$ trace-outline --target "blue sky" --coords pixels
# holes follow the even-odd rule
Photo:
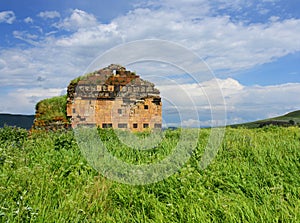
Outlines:
[[[198,0],[181,1],[177,0],[121,1],[59,0],[0,1],[0,78],[0,95],[2,99],[0,106],[0,113],[10,113],[33,114],[35,103],[41,99],[63,94],[69,81],[82,73],[96,57],[115,46],[137,40],[150,39],[167,40],[181,45],[203,58],[213,71],[222,88],[226,104],[228,124],[260,119],[282,114],[300,108],[300,30],[300,1],[260,0],[249,1],[231,0],[214,0],[210,1]],[[173,95],[167,83],[157,83],[167,98]],[[187,120],[181,120],[187,125],[195,125],[200,121],[192,117]],[[209,124],[209,119],[205,115],[200,122],[201,126]],[[177,108],[185,104],[178,96]],[[193,88],[192,84],[184,84],[187,91]],[[199,103],[199,110],[205,110],[205,106]],[[197,102],[202,96],[194,95]],[[209,88],[211,82],[207,82],[205,86]],[[163,89],[169,89],[171,93],[167,92]]]

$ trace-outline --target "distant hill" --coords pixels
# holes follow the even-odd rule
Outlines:
[[[284,126],[286,127],[296,125],[300,126],[300,110],[296,111],[294,111],[281,116],[276,117],[268,119],[261,120],[253,122],[239,124],[231,125],[229,126],[233,127],[238,127],[253,128],[257,128],[266,126],[271,125]]]
[[[0,128],[4,127],[4,125],[13,126],[19,127],[27,129],[30,129],[33,123],[34,119],[34,115],[25,115],[7,114],[0,114]]]

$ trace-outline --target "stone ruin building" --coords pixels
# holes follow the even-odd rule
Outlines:
[[[127,129],[134,132],[141,131],[148,129],[161,129],[162,125],[162,104],[159,90],[155,88],[153,83],[144,80],[134,73],[119,65],[112,64],[112,65],[90,74],[86,75],[85,78],[71,82],[68,87],[67,110],[67,117],[71,119],[72,127],[83,125],[98,126],[102,128]]]

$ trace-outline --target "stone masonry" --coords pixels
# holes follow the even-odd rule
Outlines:
[[[75,83],[71,82],[68,88],[67,111],[67,115],[71,120],[73,128],[79,125],[99,126],[101,128],[127,129],[135,132],[140,131],[144,131],[148,129],[161,129],[162,125],[162,104],[159,90],[155,88],[153,83],[144,80],[134,73],[119,65],[112,64],[107,67],[88,75],[84,78]]]

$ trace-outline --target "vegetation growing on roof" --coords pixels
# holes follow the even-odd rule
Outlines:
[[[67,95],[63,95],[42,100],[36,104],[36,111],[34,123],[32,129],[55,129],[65,127],[69,124],[69,120],[67,119],[66,112]]]
[[[66,118],[66,108],[67,96],[65,95],[61,96],[59,96],[46,99],[43,100],[37,103],[36,107],[36,111],[38,111],[39,115],[40,116],[36,117],[37,119],[50,120],[56,117],[59,117]]]
[[[93,71],[95,72],[88,73],[84,75],[80,76],[77,77],[70,81],[70,84],[76,84],[81,80],[83,80],[87,78],[88,77],[95,75],[97,72],[98,71]]]

